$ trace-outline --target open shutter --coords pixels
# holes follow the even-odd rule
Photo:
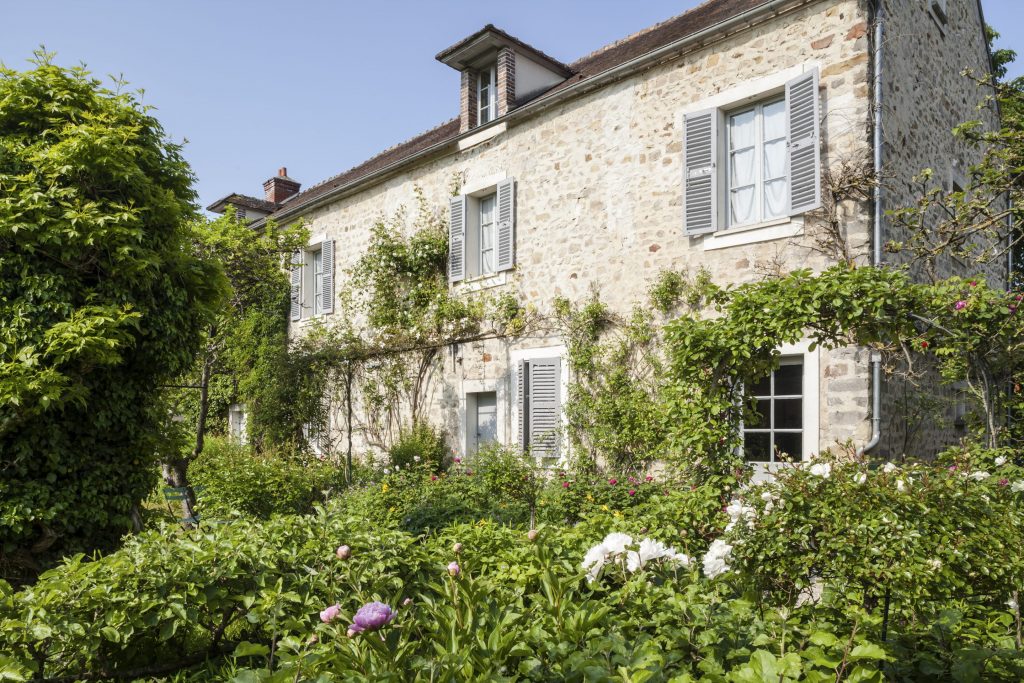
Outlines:
[[[449,264],[449,282],[456,282],[465,278],[465,263],[467,198],[464,194],[450,200]]]
[[[515,235],[515,184],[514,179],[507,179],[498,183],[496,191],[497,218],[496,235],[496,248],[497,254],[496,271],[510,270],[514,265]]]
[[[321,310],[323,314],[328,314],[333,313],[334,299],[334,276],[335,270],[334,247],[335,242],[332,240],[327,240],[322,243],[322,266],[323,270],[322,281],[322,297]]]
[[[786,108],[789,136],[787,148],[788,154],[790,201],[790,215],[800,214],[821,207],[821,190],[820,186],[821,166],[819,146],[820,132],[819,96],[818,92],[819,82],[818,68],[814,69],[788,82],[786,86]]]
[[[528,393],[529,397],[528,415],[529,423],[527,429],[530,440],[531,453],[536,457],[553,458],[558,457],[559,451],[561,416],[560,391],[560,358],[555,358],[530,360],[529,365]]]
[[[520,360],[517,364],[516,369],[516,395],[518,438],[519,449],[525,451],[530,442],[527,436],[527,431],[529,423],[527,412],[529,408],[528,393],[528,381],[527,377],[529,365],[527,361]]]
[[[717,228],[718,178],[716,158],[717,146],[718,110],[710,109],[687,115],[684,119],[684,195],[685,209],[684,228],[686,233],[691,235],[712,232]]]
[[[302,251],[293,252],[290,265],[291,269],[291,320],[296,321],[300,319],[301,315],[301,286],[302,264]]]

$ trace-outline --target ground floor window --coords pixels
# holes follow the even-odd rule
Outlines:
[[[804,448],[804,365],[802,357],[783,357],[779,368],[747,390],[747,395],[756,399],[756,412],[752,418],[743,423],[743,447],[744,459],[748,462],[769,463],[798,461],[802,459]]]
[[[497,393],[493,391],[468,393],[466,404],[467,412],[467,452],[474,453],[489,444],[497,442],[498,438],[498,424]]]

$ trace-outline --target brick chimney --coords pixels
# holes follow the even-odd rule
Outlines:
[[[271,178],[264,182],[265,197],[267,201],[279,204],[298,193],[302,184],[287,176],[287,167],[281,167],[278,172],[277,176]]]

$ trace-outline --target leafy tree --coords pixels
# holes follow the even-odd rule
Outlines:
[[[168,484],[188,489],[184,502],[186,516],[192,516],[195,499],[188,482],[187,467],[203,452],[207,430],[224,431],[210,422],[226,415],[229,402],[242,400],[261,410],[264,396],[271,393],[282,374],[281,365],[287,363],[289,284],[283,265],[294,251],[307,243],[308,231],[299,224],[282,229],[271,221],[258,231],[252,229],[232,211],[215,220],[198,219],[191,224],[190,236],[193,252],[199,260],[219,264],[227,280],[229,293],[203,332],[203,344],[195,362],[170,389],[165,434],[171,436],[163,458],[163,474]],[[267,401],[276,401],[277,395],[270,395]]]
[[[178,145],[169,141],[159,123],[133,94],[105,88],[84,69],[55,66],[50,55],[39,51],[27,72],[0,68],[0,548],[0,573],[11,576],[29,575],[54,558],[74,551],[111,548],[128,528],[134,506],[153,488],[158,386],[191,364],[206,319],[223,292],[219,270],[190,253],[185,225],[194,215],[193,177]]]

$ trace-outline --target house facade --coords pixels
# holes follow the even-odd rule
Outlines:
[[[862,264],[886,257],[881,246],[893,236],[883,213],[912,199],[909,180],[923,168],[934,168],[941,182],[957,182],[973,159],[949,134],[955,124],[982,116],[994,128],[996,113],[975,109],[987,93],[960,72],[967,67],[986,74],[990,67],[979,0],[712,0],[568,64],[490,25],[436,55],[440,62],[460,72],[459,116],[305,191],[283,169],[265,184],[265,199],[232,194],[209,207],[240,206],[257,226],[269,217],[279,222],[306,221],[313,236],[292,272],[292,335],[302,335],[311,325],[332,324],[346,273],[366,249],[374,223],[414,204],[416,188],[447,213],[450,229],[449,280],[454,292],[514,291],[527,303],[549,311],[555,296],[581,301],[595,288],[613,310],[626,315],[662,270],[707,270],[717,283],[743,283],[797,268],[823,269],[835,262],[822,214],[841,217],[844,243]],[[564,340],[551,333],[457,345],[434,370],[429,399],[431,421],[444,427],[457,451],[471,454],[482,442],[495,440],[565,456],[565,445],[549,437],[565,418],[561,408],[570,379]],[[781,451],[802,459],[842,442],[896,456],[906,446],[906,417],[868,350],[854,347],[827,351],[802,345],[782,347],[782,367],[755,392],[773,407],[766,423],[744,434],[748,460],[771,463]],[[840,168],[876,169],[888,181],[869,199],[833,204],[831,189]],[[353,439],[357,454],[371,447],[361,426],[334,410],[325,448]],[[934,450],[957,436],[947,428],[935,426],[919,432],[917,448]]]

